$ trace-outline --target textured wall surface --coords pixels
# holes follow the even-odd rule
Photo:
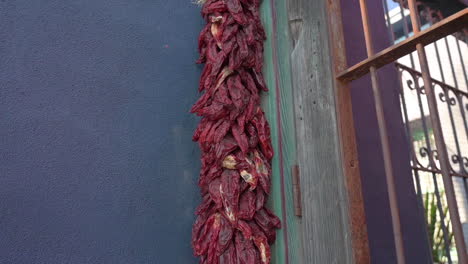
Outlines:
[[[200,67],[195,65],[197,36],[202,24],[198,8],[188,0],[79,0],[0,0],[0,264],[77,263],[197,263],[191,254],[190,241],[194,207],[200,202],[196,184],[199,168],[199,154],[195,144],[190,140],[197,121],[188,111],[195,99]]]

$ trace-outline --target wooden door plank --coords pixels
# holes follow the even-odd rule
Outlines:
[[[272,191],[269,201],[270,206],[282,220],[282,229],[277,232],[277,239],[272,248],[272,263],[303,263],[301,259],[302,254],[301,250],[300,229],[300,218],[294,215],[291,168],[296,162],[293,101],[292,95],[291,70],[289,60],[289,43],[286,5],[284,1],[266,0],[262,3],[261,11],[262,21],[267,34],[264,53],[265,61],[263,72],[270,91],[262,96],[262,105],[270,124],[272,135],[272,141],[275,152],[275,156],[273,160]]]
[[[274,145],[276,148],[280,171],[282,175],[275,177],[273,189],[277,194],[282,194],[282,203],[287,231],[287,235],[285,249],[287,252],[284,263],[302,263],[301,233],[300,224],[301,218],[296,216],[294,212],[293,199],[292,167],[296,164],[296,143],[294,121],[294,105],[291,76],[289,32],[288,31],[287,13],[286,2],[279,0],[269,0],[270,13],[265,12],[263,17],[264,21],[270,20],[271,24],[271,32],[267,32],[268,36],[267,42],[271,40],[271,49],[265,55],[271,58],[272,65],[269,65],[273,71],[274,75],[272,79],[267,81],[273,83],[270,87],[270,91],[274,90],[275,98],[268,97],[268,104],[274,106],[275,111],[275,124],[272,129],[278,131],[277,138],[274,138]],[[265,5],[267,1],[262,2]]]
[[[350,238],[351,234],[348,222],[348,202],[343,171],[336,111],[337,107],[335,100],[334,87],[328,36],[325,0],[288,0],[288,8],[292,47],[291,56],[292,74],[294,91],[297,146],[297,156],[300,169],[303,211],[302,224],[303,231],[304,263],[353,263],[353,256]]]

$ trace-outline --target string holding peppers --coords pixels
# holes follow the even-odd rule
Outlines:
[[[207,0],[203,3],[202,14],[207,23],[199,37],[200,59],[196,62],[205,64],[200,80],[199,89],[203,94],[190,110],[202,118],[193,136],[193,140],[198,142],[202,153],[202,165],[199,182],[203,199],[196,211],[197,218],[192,231],[192,244],[195,255],[200,257],[200,264],[265,264],[270,263],[270,246],[276,239],[276,229],[281,227],[280,219],[265,207],[266,197],[270,192],[271,160],[273,156],[269,126],[264,113],[260,107],[260,91],[268,91],[262,74],[263,60],[263,43],[267,37],[261,23],[259,9],[261,0]]]

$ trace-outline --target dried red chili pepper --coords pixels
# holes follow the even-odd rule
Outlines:
[[[240,178],[239,173],[235,170],[224,170],[221,176],[221,184],[220,189],[222,201],[223,202],[224,212],[231,223],[235,226],[237,225],[239,205],[240,185]]]
[[[247,220],[251,220],[254,216],[256,209],[255,205],[256,199],[254,192],[250,191],[247,191],[242,194],[240,198],[239,213],[239,218],[242,219]]]
[[[229,244],[227,249],[221,254],[219,260],[219,264],[236,264],[238,263],[237,258],[235,245],[233,241],[231,240]]]
[[[221,220],[221,224],[218,241],[217,250],[218,255],[220,255],[224,253],[228,247],[232,244],[234,229],[230,224],[229,221],[222,217]]]
[[[243,12],[243,9],[239,0],[224,0],[226,3],[227,8],[233,17],[236,21],[238,23],[241,25],[245,25],[247,23],[246,18]]]
[[[251,222],[249,223],[253,233],[253,239],[252,239],[260,254],[261,263],[266,264],[266,263],[270,263],[271,255],[270,247],[266,236],[262,231],[255,223]]]
[[[242,234],[244,238],[248,239],[252,239],[253,238],[252,227],[251,229],[250,224],[244,221],[240,220],[238,224],[238,229]]]
[[[260,91],[268,91],[261,71],[263,66],[263,42],[266,37],[261,21],[259,12],[260,0],[206,0],[201,12],[207,23],[201,32],[198,41],[200,56],[197,63],[206,63],[200,79],[199,91],[204,93],[190,110],[202,118],[193,136],[193,140],[198,142],[202,152],[199,184],[203,199],[196,211],[197,217],[192,230],[192,245],[195,255],[200,257],[200,264],[270,264],[270,245],[276,239],[276,230],[281,227],[280,219],[265,207],[266,198],[270,191],[271,163],[273,152],[270,135],[270,129],[264,113],[260,107]]]
[[[209,196],[216,206],[217,209],[222,208],[221,186],[221,182],[220,178],[215,178],[209,185]]]
[[[237,232],[235,241],[236,243],[237,263],[242,264],[258,264],[262,262],[260,262],[259,253],[256,249],[253,243],[250,239],[245,239],[239,232],[238,234]]]

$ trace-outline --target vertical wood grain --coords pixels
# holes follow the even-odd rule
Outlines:
[[[262,21],[267,34],[264,53],[265,61],[263,72],[270,91],[262,96],[262,105],[270,125],[272,133],[272,141],[275,152],[275,156],[273,160],[272,191],[269,203],[277,215],[281,215],[283,228],[277,232],[277,239],[272,248],[272,263],[286,263],[297,264],[302,263],[301,231],[300,218],[294,215],[291,168],[296,162],[296,143],[294,123],[294,113],[291,74],[289,36],[286,3],[280,0],[264,0],[261,9]]]

